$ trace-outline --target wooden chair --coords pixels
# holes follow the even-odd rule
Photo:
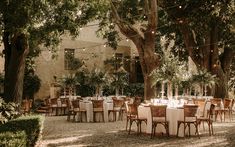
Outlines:
[[[99,115],[99,112],[102,116],[103,123],[104,121],[104,116],[103,101],[105,100],[91,100],[93,105],[93,119],[95,123],[96,121],[96,114],[98,113]]]
[[[113,98],[113,109],[112,110],[108,110],[108,119],[111,113],[113,113],[113,121],[116,121],[116,114],[119,113],[119,118],[122,118],[123,116],[123,114],[122,109],[124,104],[124,100],[120,99]]]
[[[214,134],[213,129],[213,114],[215,107],[215,105],[213,104],[211,104],[208,112],[207,116],[201,116],[197,118],[199,126],[202,122],[203,123],[206,122],[208,125],[209,134],[211,137],[211,133],[213,135]],[[205,130],[204,126],[203,124],[203,130],[204,128]]]
[[[205,112],[206,100],[204,99],[193,99],[194,104],[197,105],[198,105],[199,111],[198,116],[203,117],[205,116]]]
[[[26,99],[22,101],[21,110],[23,115],[24,114],[29,114],[31,110],[32,106],[32,99],[28,99],[30,100]]]
[[[64,116],[66,114],[66,110],[70,109],[69,108],[69,98],[60,98],[61,104],[60,109],[62,114],[62,111]]]
[[[195,134],[197,134],[199,138],[198,125],[197,116],[196,116],[198,108],[198,105],[184,105],[184,119],[182,120],[178,120],[177,125],[177,136],[178,136],[180,125],[183,124],[184,126],[184,137],[185,135],[185,131],[188,126],[189,133],[189,137],[190,135],[190,125],[193,124],[195,126],[196,130]]]
[[[137,134],[141,133],[141,126],[142,122],[145,122],[147,125],[147,118],[140,118],[138,115],[138,105],[136,104],[127,104],[128,106],[128,114],[129,118],[128,118],[130,123],[129,126],[129,130],[128,134],[130,134],[132,124],[134,123],[132,122],[135,122],[137,126]]]
[[[151,138],[152,138],[154,134],[155,137],[156,128],[158,124],[163,125],[166,131],[167,136],[169,136],[169,122],[167,120],[167,115],[166,113],[167,105],[161,105],[157,106],[155,105],[151,105],[150,108],[151,110],[152,124]]]
[[[52,114],[55,110],[55,115],[58,115],[58,111],[60,108],[60,106],[58,104],[58,98],[53,98],[49,99],[49,106]]]
[[[72,113],[71,114],[73,115],[73,119],[75,122],[75,117],[78,113],[80,117],[80,122],[82,122],[82,114],[86,115],[85,116],[86,123],[87,121],[87,111],[85,109],[81,109],[80,104],[80,100],[75,99],[77,100],[73,100],[71,101],[72,107],[71,106],[72,110]]]
[[[46,98],[45,100],[44,98],[43,104],[35,110],[36,113],[45,114],[47,117],[50,113],[49,99],[50,98]]]
[[[222,112],[224,116],[224,120],[225,122],[226,113],[228,116],[230,121],[231,121],[232,109],[232,107],[233,99],[230,99],[226,98],[223,100],[224,108],[223,107]]]
[[[211,103],[215,105],[214,113],[213,113],[215,116],[215,121],[216,121],[219,114],[220,118],[220,119],[222,123],[222,118],[223,112],[221,104],[222,104],[222,99],[220,98],[213,98],[212,100],[211,98]]]

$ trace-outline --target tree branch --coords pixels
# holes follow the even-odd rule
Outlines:
[[[124,22],[119,15],[116,8],[113,3],[112,0],[110,0],[110,3],[113,16],[115,19],[113,20],[116,20],[116,24],[117,24],[120,30],[123,34],[129,38],[134,42],[136,39],[133,38],[142,38],[138,31],[138,30]]]

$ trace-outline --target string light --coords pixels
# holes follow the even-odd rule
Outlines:
[[[85,48],[81,49],[84,51],[87,49]]]
[[[127,37],[126,39],[127,43],[129,40]]]
[[[154,34],[156,32],[152,31],[151,33]]]
[[[182,7],[180,4],[179,8],[181,9]]]
[[[106,46],[108,45],[104,44],[104,48],[108,47]]]

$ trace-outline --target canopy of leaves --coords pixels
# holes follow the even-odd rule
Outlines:
[[[84,13],[80,14],[81,11],[91,12],[89,6],[85,5],[81,1],[67,0],[6,0],[2,0],[0,3],[0,36],[3,36],[4,31],[5,32],[9,33],[12,38],[17,34],[21,33],[28,34],[29,37],[30,49],[36,52],[40,52],[38,45],[43,44],[46,46],[56,46],[60,41],[60,36],[67,32],[76,37],[79,33],[79,27],[84,25],[92,19],[90,13]],[[53,47],[51,50],[55,51]]]
[[[216,26],[218,30],[218,41],[213,43],[216,45],[219,45],[220,48],[229,47],[235,49],[235,32],[231,30],[233,30],[235,22],[235,11],[234,0],[196,0],[198,1],[192,0],[164,0],[166,1],[161,1],[160,5],[161,9],[159,13],[159,24],[166,25],[162,28],[158,28],[162,35],[166,35],[169,40],[175,39],[175,44],[178,49],[172,52],[180,52],[180,55],[184,55],[184,47],[183,41],[184,39],[181,35],[182,32],[180,30],[183,28],[188,28],[193,35],[194,39],[194,43],[193,47],[196,54],[198,47],[206,47],[212,43],[207,43],[206,41],[211,30]],[[223,52],[221,49],[221,56]],[[198,55],[202,56],[201,54]]]

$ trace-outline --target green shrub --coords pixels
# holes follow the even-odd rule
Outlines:
[[[0,146],[3,147],[25,147],[26,145],[27,137],[25,131],[19,131],[17,132],[6,132],[0,133]]]
[[[133,96],[139,96],[143,97],[144,95],[144,84],[142,83],[132,83],[128,85],[129,86],[124,87],[124,95]]]
[[[14,120],[12,120],[0,126],[0,133],[9,132],[14,132],[14,133],[18,131],[25,131],[27,137],[26,141],[27,146],[30,147],[35,146],[36,142],[39,140],[41,131],[42,129],[42,124],[43,120],[42,116],[25,116]]]
[[[10,120],[15,118],[19,116],[19,114],[17,110],[16,112],[17,105],[14,103],[13,102],[7,103],[2,99],[0,97],[0,124],[3,124]]]

